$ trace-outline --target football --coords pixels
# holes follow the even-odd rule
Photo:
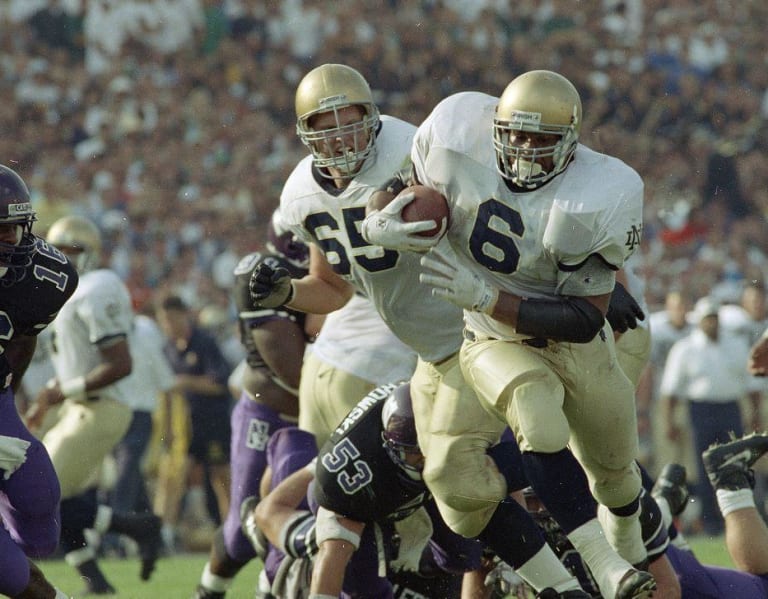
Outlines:
[[[449,210],[448,203],[445,197],[436,190],[422,185],[414,185],[404,189],[399,195],[403,195],[411,192],[415,193],[415,198],[402,209],[401,215],[404,221],[409,222],[428,220],[434,220],[438,225],[434,228],[417,234],[424,237],[432,237],[440,231],[442,220],[449,218]]]

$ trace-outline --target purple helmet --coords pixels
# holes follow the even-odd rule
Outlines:
[[[37,249],[37,240],[31,231],[32,225],[36,220],[35,212],[32,208],[28,188],[22,179],[15,171],[4,165],[0,165],[0,224],[11,224],[21,226],[21,237],[16,244],[0,242],[0,268],[2,273],[2,282],[3,286],[9,286],[23,279]]]
[[[283,257],[298,268],[307,269],[309,264],[309,248],[301,241],[284,225],[278,209],[276,209],[271,217],[267,232],[267,241],[266,245],[267,249],[270,253],[277,254]]]
[[[422,476],[423,460],[416,459],[409,462],[406,458],[410,455],[421,459],[422,455],[419,447],[410,393],[410,383],[403,383],[396,387],[385,401],[382,410],[382,437],[386,451],[391,459],[396,464],[413,480],[421,480]]]

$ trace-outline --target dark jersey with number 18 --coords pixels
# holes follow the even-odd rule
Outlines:
[[[358,403],[336,429],[320,451],[317,462],[314,489],[314,497],[319,505],[342,516],[361,522],[383,522],[389,520],[399,520],[409,515],[426,502],[430,496],[423,482],[410,479],[389,457],[384,447],[382,437],[382,408],[385,400],[397,385],[383,385],[374,390]]]
[[[6,381],[10,372],[10,367],[4,354],[6,347],[13,338],[21,335],[36,336],[53,320],[61,307],[75,291],[78,283],[78,275],[76,269],[63,253],[42,239],[38,237],[36,251],[24,277],[12,285],[6,286],[0,284],[0,348],[3,354],[0,358],[0,383],[4,386],[11,381]]]

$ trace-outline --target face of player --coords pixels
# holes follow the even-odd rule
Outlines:
[[[16,246],[20,242],[22,235],[22,227],[16,224],[0,224],[0,243],[10,246]],[[4,276],[8,271],[8,267],[0,263],[0,277]]]
[[[516,130],[511,130],[508,144],[519,150],[516,165],[510,165],[523,177],[532,176],[542,172],[551,172],[554,168],[553,149],[560,140],[560,136],[556,135]]]
[[[425,460],[424,456],[421,452],[415,451],[410,451],[405,453],[404,451],[403,460],[407,465],[420,472],[423,470]]]
[[[348,176],[360,168],[362,161],[354,160],[354,156],[364,150],[368,145],[371,133],[364,123],[365,111],[359,106],[348,106],[335,111],[330,111],[314,115],[309,124],[314,132],[320,133],[327,132],[315,144],[315,151],[326,157],[337,159],[336,165],[327,168],[332,175],[342,177]]]

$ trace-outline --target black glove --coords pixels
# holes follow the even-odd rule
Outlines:
[[[614,288],[610,301],[606,318],[615,332],[620,333],[624,333],[629,329],[635,329],[638,324],[638,320],[645,320],[645,314],[639,305],[622,284],[617,281]]]
[[[289,271],[283,267],[278,266],[274,268],[264,261],[255,267],[250,277],[249,286],[250,295],[255,307],[260,308],[277,308],[290,302],[293,296],[292,280]]]

